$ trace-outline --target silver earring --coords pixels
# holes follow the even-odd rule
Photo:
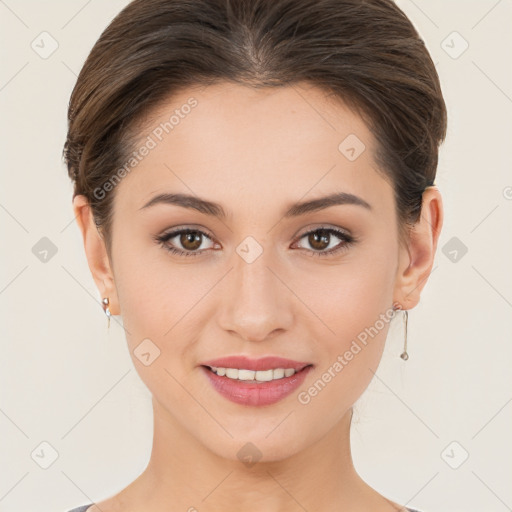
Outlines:
[[[107,317],[108,321],[108,328],[110,327],[110,323],[111,313],[109,307],[109,298],[107,297],[102,299],[102,303],[104,308],[104,311]]]
[[[404,350],[402,354],[400,356],[404,361],[408,360],[409,356],[407,352],[407,330],[408,316],[408,312],[407,310],[403,310],[404,316],[403,314],[404,332]]]

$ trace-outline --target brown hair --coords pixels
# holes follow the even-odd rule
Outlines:
[[[376,163],[393,185],[400,231],[418,221],[424,188],[434,183],[438,160],[438,148],[446,136],[447,114],[436,69],[422,40],[410,21],[392,0],[135,0],[125,7],[104,31],[92,49],[81,71],[71,96],[68,114],[68,133],[63,152],[69,175],[74,182],[74,195],[83,194],[89,200],[96,224],[103,234],[110,254],[113,193],[100,198],[94,193],[120,169],[133,149],[134,129],[147,113],[178,91],[188,87],[226,81],[257,87],[277,87],[306,81],[337,97],[361,116],[377,140]]]

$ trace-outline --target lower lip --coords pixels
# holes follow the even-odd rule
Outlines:
[[[207,368],[203,366],[202,369],[206,374],[214,388],[223,396],[229,400],[238,404],[253,406],[261,406],[274,404],[289,395],[301,385],[312,366],[309,366],[291,376],[266,382],[254,383],[247,381],[234,380],[224,376],[219,376]]]

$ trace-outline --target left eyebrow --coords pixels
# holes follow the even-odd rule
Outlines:
[[[347,204],[361,206],[371,211],[372,209],[371,205],[363,199],[353,194],[344,192],[339,192],[315,199],[307,201],[295,203],[285,212],[284,216],[285,218],[294,217],[317,211],[338,205],[345,205]]]
[[[307,201],[295,203],[288,207],[284,215],[285,218],[296,217],[338,205],[356,205],[361,206],[371,211],[372,209],[371,205],[363,199],[353,194],[344,192],[330,194],[326,196]],[[166,204],[179,206],[185,208],[198,210],[201,213],[223,219],[227,216],[223,207],[218,203],[210,201],[188,194],[161,193],[155,196],[140,208],[140,210],[148,208],[157,204]]]

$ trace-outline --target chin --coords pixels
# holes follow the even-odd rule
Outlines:
[[[254,426],[254,416],[252,428],[243,428],[239,421],[236,427],[228,423],[224,424],[231,436],[220,431],[213,437],[204,431],[197,432],[200,442],[210,451],[219,457],[233,461],[240,461],[248,467],[252,467],[254,463],[273,462],[283,461],[295,455],[317,440],[310,437],[310,433],[302,429],[297,431],[298,422],[294,419],[294,425],[287,424],[293,415],[283,421],[288,413],[277,416],[267,421],[258,421],[258,426]]]

